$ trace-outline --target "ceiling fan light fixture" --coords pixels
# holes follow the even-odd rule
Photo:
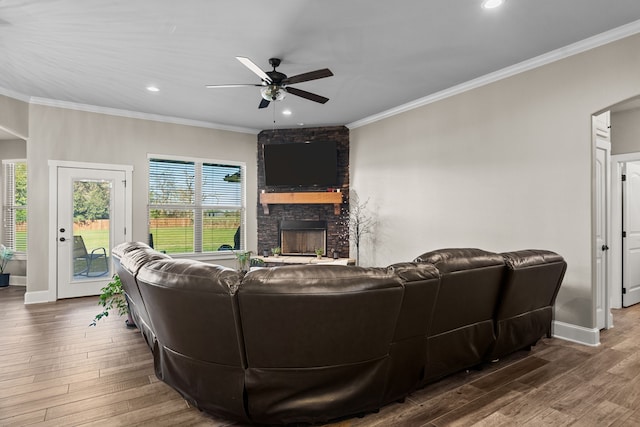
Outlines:
[[[286,95],[285,90],[280,86],[273,84],[265,86],[260,89],[262,98],[268,101],[279,101],[284,99]]]

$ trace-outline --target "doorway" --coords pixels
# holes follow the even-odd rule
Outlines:
[[[638,236],[637,212],[640,207],[640,190],[638,186],[640,163],[640,152],[612,155],[612,227],[614,231],[611,242],[612,250],[611,256],[612,262],[611,308],[621,308],[630,306],[638,302],[639,295],[640,271],[636,266],[638,254],[637,242]]]
[[[623,171],[622,180],[622,257],[622,307],[628,307],[636,304],[640,302],[640,161],[634,161],[632,162],[625,162],[622,166]]]
[[[54,263],[56,282],[57,299],[96,295],[111,279],[114,272],[111,260],[111,248],[127,240],[131,227],[131,202],[130,185],[132,168],[128,166],[93,164],[79,164],[67,162],[58,162],[50,167],[50,175],[55,181],[56,199],[51,218],[55,218],[55,251]]]

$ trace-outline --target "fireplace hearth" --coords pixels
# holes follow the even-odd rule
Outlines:
[[[297,220],[294,221],[289,220],[280,222],[280,245],[283,255],[314,255],[316,249],[322,249],[325,254],[327,253],[327,221],[321,221]]]

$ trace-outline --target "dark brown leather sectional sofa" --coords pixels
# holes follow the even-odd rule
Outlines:
[[[302,265],[258,269],[245,275],[232,269],[191,260],[173,259],[140,243],[125,243],[113,249],[114,259],[135,321],[153,352],[156,375],[201,410],[235,420],[264,424],[313,423],[370,412],[446,375],[487,362],[535,344],[542,336],[550,334],[554,302],[567,266],[563,258],[551,251],[531,250],[497,254],[477,249],[444,249],[423,254],[411,262],[395,264],[384,269],[334,265]]]

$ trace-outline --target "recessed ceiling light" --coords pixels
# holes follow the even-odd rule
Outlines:
[[[152,86],[147,86],[147,88],[146,89],[151,92],[158,92],[159,90],[159,88],[155,86],[154,86],[150,85]]]
[[[502,5],[503,5],[505,0],[484,0],[482,4],[482,8],[487,9],[491,9],[496,8]]]
[[[282,113],[284,115],[288,115],[286,116],[292,115],[292,114],[291,110],[285,109],[287,110],[283,110]]]

